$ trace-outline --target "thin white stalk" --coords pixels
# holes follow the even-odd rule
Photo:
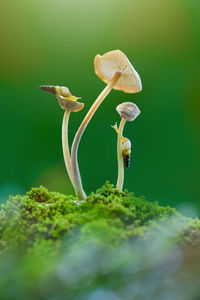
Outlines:
[[[86,199],[86,195],[83,189],[82,184],[81,177],[78,164],[78,158],[77,156],[79,144],[82,136],[87,126],[95,112],[98,108],[99,106],[110,92],[120,78],[121,74],[120,72],[116,72],[109,84],[107,85],[98,97],[94,103],[91,107],[80,126],[75,136],[72,146],[71,155],[71,159],[72,169],[74,177],[74,186],[76,194],[79,199]]]
[[[118,135],[117,142],[117,150],[118,168],[118,177],[116,187],[118,189],[121,191],[122,191],[124,180],[124,165],[122,151],[122,140],[120,136],[121,135]],[[119,130],[120,134],[123,135],[123,131],[126,121],[126,119],[122,118],[120,123]]]
[[[73,185],[74,185],[73,181],[73,175],[71,163],[71,159],[70,155],[68,139],[68,124],[70,115],[70,111],[66,110],[63,117],[62,130],[62,145],[64,160],[67,171],[70,179]]]

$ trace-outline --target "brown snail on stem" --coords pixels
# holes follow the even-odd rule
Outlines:
[[[117,124],[113,125],[115,126],[110,126],[114,128],[118,135],[118,137],[120,140],[122,144],[121,145],[121,154],[123,158],[125,167],[128,168],[130,167],[130,163],[131,149],[131,143],[129,139],[122,136],[122,135],[119,130],[117,126]]]

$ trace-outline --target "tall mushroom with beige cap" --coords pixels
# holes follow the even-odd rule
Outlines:
[[[62,109],[66,110],[65,111],[62,124],[62,142],[63,154],[66,168],[71,181],[74,186],[74,177],[71,165],[71,160],[69,148],[68,137],[68,124],[71,111],[72,112],[77,112],[83,109],[84,105],[84,103],[77,102],[77,100],[81,98],[74,96],[73,96],[67,87],[55,86],[44,85],[40,86],[40,88],[45,91],[55,94]]]
[[[118,131],[116,130],[116,126],[114,126],[115,130],[120,134],[118,134],[117,147],[118,169],[118,177],[116,187],[117,188],[121,191],[123,187],[124,179],[124,170],[123,155],[122,148],[123,138],[122,140],[123,131],[126,121],[134,121],[139,115],[141,111],[140,110],[137,106],[137,105],[131,102],[124,102],[116,107],[116,109],[122,119],[121,120]]]
[[[115,50],[106,53],[102,56],[98,54],[94,59],[95,69],[96,74],[100,77],[101,80],[108,84],[116,80],[114,80],[116,73],[120,73],[119,79],[114,84],[113,88],[116,90],[120,90],[129,93],[136,93],[141,91],[142,87],[141,80],[138,74],[129,61],[125,54],[120,50]]]
[[[93,115],[105,98],[109,93],[113,89],[120,90],[129,93],[135,93],[141,91],[142,87],[141,81],[139,76],[124,53],[119,50],[116,50],[105,53],[103,56],[97,54],[94,60],[95,72],[107,85],[98,97],[91,107],[83,121],[80,126],[76,134],[72,145],[71,158],[72,168],[74,176],[74,184],[76,191],[76,195],[81,199],[85,199],[86,195],[83,189],[82,184],[78,163],[78,147],[83,133],[91,119]]]

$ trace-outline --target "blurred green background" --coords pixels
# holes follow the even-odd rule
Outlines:
[[[43,92],[38,88],[42,84],[65,85],[77,96],[81,96],[86,108],[80,112],[71,115],[69,137],[71,141],[83,117],[105,85],[94,73],[93,59],[97,53],[102,54],[111,50],[120,49],[126,54],[140,75],[143,85],[142,93],[128,94],[113,90],[94,116],[83,137],[79,150],[79,161],[83,184],[87,193],[95,190],[107,180],[115,184],[117,175],[116,144],[116,134],[110,126],[120,121],[115,109],[116,105],[125,101],[135,102],[141,110],[141,114],[135,122],[126,124],[124,134],[131,139],[133,146],[131,168],[125,171],[125,187],[137,195],[145,195],[148,200],[175,206],[191,215],[200,214],[200,186],[199,182],[200,158],[200,105],[199,101],[200,85],[200,2],[196,0],[105,0],[97,1],[87,0],[83,1],[77,0],[29,0],[5,1],[1,3],[0,22],[1,45],[0,50],[0,95],[1,99],[0,120],[1,129],[0,184],[0,200],[5,200],[8,194],[23,193],[33,186],[44,185],[50,189],[65,193],[73,192],[63,161],[61,139],[61,131],[63,112],[58,105],[55,96]]]

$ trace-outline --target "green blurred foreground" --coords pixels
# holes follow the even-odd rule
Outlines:
[[[91,193],[86,201],[80,201],[73,197],[51,192],[42,187],[33,189],[24,196],[13,197],[1,208],[0,215],[0,299],[74,299],[87,300],[152,299],[180,299],[187,300],[198,299],[199,291],[198,283],[199,267],[200,221],[185,217],[172,208],[159,206],[159,204],[146,201],[142,198],[137,198],[126,191],[120,192],[108,183],[95,193]]]

